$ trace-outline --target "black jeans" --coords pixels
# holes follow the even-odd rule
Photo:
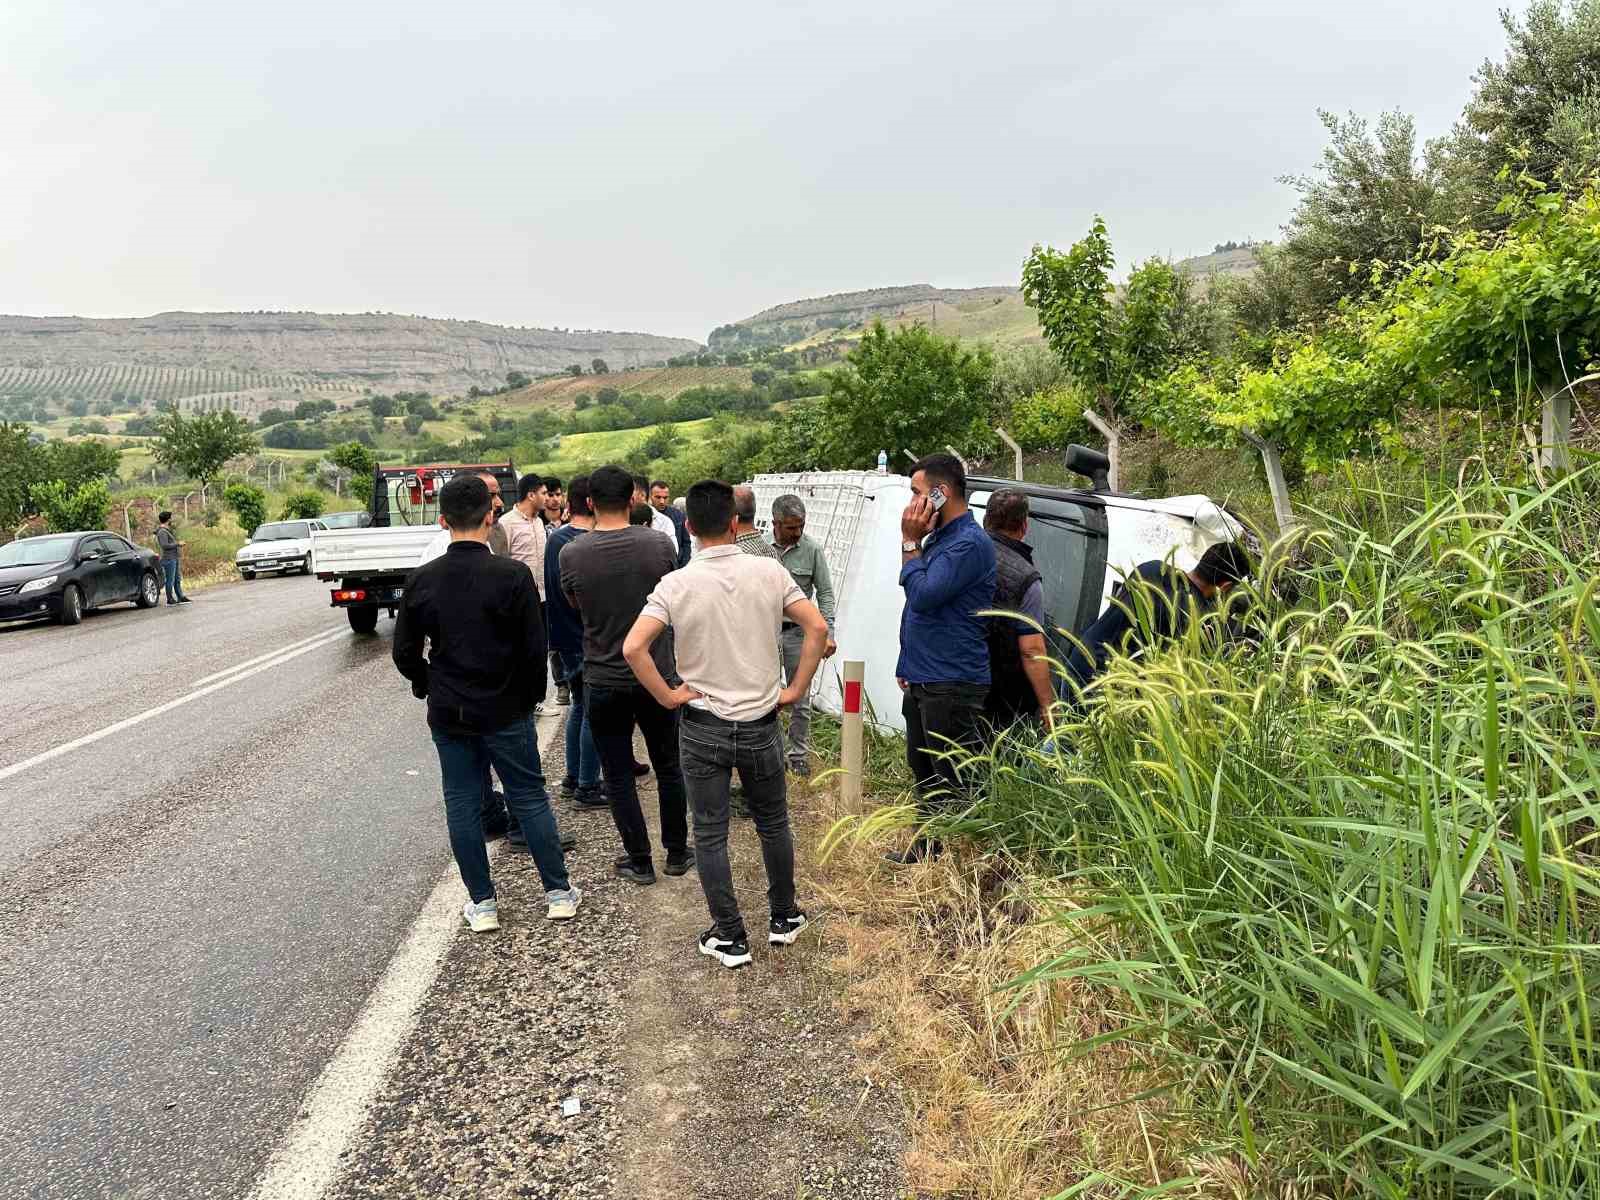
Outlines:
[[[902,710],[906,728],[907,762],[916,784],[920,808],[924,817],[963,806],[969,799],[969,783],[955,761],[963,756],[952,751],[975,753],[984,745],[985,723],[982,716],[988,685],[965,682],[910,683],[904,695]]]
[[[781,732],[775,719],[743,723],[728,722],[704,713],[685,710],[680,730],[683,769],[694,820],[696,867],[718,937],[743,939],[745,930],[733,884],[727,849],[731,773],[737,769],[760,838],[768,888],[769,910],[774,917],[788,917],[795,912],[794,848],[786,801],[786,781]]]
[[[679,760],[678,714],[661,707],[642,686],[607,687],[590,684],[586,689],[586,706],[611,810],[624,847],[636,866],[643,868],[652,865],[651,843],[639,801],[633,766],[633,730],[636,723],[644,738],[650,763],[656,775],[662,840],[668,855],[683,855],[687,846],[687,822],[684,780]]]

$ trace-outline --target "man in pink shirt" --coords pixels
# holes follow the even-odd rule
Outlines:
[[[769,889],[769,945],[791,945],[807,922],[805,913],[796,906],[793,843],[787,808],[783,745],[776,717],[779,708],[805,696],[827,640],[827,622],[777,559],[747,555],[736,545],[737,519],[733,487],[710,479],[688,489],[687,526],[700,542],[701,552],[683,568],[660,576],[624,642],[623,655],[644,689],[664,708],[681,711],[680,758],[694,824],[696,864],[714,924],[699,937],[698,951],[731,968],[751,962],[748,939],[733,886],[727,850],[731,774],[737,769],[760,839]],[[800,661],[786,688],[780,686],[779,629],[786,618],[805,632]],[[670,625],[674,632],[680,686],[670,687],[655,662],[650,648]]]

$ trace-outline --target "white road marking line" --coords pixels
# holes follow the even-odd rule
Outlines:
[[[297,1120],[274,1151],[249,1194],[247,1200],[317,1200],[337,1181],[341,1170],[341,1157],[348,1151],[416,1024],[419,1008],[437,976],[450,941],[462,930],[460,877],[453,862],[440,877],[351,1028],[302,1101]],[[541,739],[540,757],[547,757],[556,741],[557,726]],[[530,912],[526,920],[543,919]]]
[[[0,769],[0,781],[15,776],[33,767],[104,739],[191,702],[305,654],[319,649],[337,639],[330,637],[295,649],[196,689],[165,703]]]
[[[342,626],[334,626],[307,637],[280,647],[271,651],[232,665],[222,670],[194,681],[192,686],[201,686],[286,652],[320,639],[330,639],[335,635],[349,632]]]

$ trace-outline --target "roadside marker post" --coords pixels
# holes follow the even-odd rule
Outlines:
[[[841,727],[841,801],[849,811],[859,807],[863,783],[863,697],[864,663],[859,660],[845,660],[843,664],[843,697]]]

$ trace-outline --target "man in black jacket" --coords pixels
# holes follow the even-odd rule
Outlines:
[[[582,895],[569,881],[546,791],[532,720],[533,706],[546,687],[546,644],[542,615],[532,574],[516,560],[492,556],[487,545],[493,521],[489,488],[480,477],[463,475],[451,479],[440,492],[440,511],[452,535],[447,552],[416,570],[406,586],[398,617],[392,654],[396,667],[412,684],[413,694],[427,700],[428,720],[440,761],[448,830],[453,853],[470,898],[462,913],[474,933],[500,928],[480,813],[484,775],[490,762],[504,785],[507,805],[523,830],[546,892],[549,920],[571,919]]]
[[[1032,547],[1026,541],[1030,511],[1027,494],[1015,489],[997,489],[985,506],[984,527],[996,549],[997,580],[993,608],[1017,615],[989,617],[988,643],[991,679],[984,712],[997,728],[1005,728],[1023,719],[1036,719],[1049,729],[1054,695],[1045,634],[1050,622],[1043,603],[1042,574],[1033,566]]]

